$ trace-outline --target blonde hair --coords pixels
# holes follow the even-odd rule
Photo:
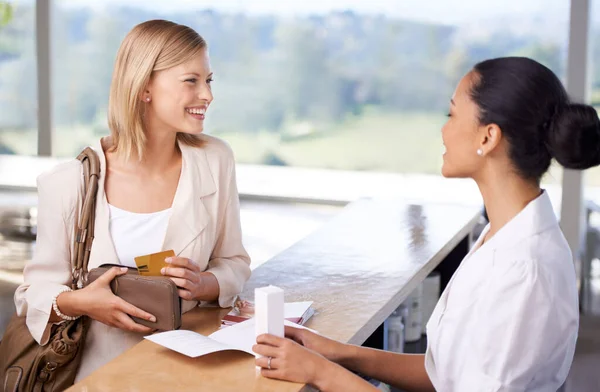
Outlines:
[[[142,101],[142,96],[154,72],[167,69],[185,62],[197,55],[207,46],[206,41],[195,31],[189,27],[164,20],[150,20],[137,25],[129,32],[122,42],[117,54],[111,83],[108,107],[108,124],[112,138],[112,150],[129,159],[135,150],[140,160],[144,154],[146,139],[143,117],[145,105]],[[178,133],[177,140],[188,145],[198,146],[202,145],[202,139],[197,135]]]

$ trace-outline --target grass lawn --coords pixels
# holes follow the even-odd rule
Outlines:
[[[289,166],[314,167],[332,169],[430,173],[437,174],[442,162],[442,147],[440,130],[444,120],[443,115],[422,113],[407,113],[405,114],[370,114],[349,119],[344,122],[305,136],[294,138],[281,138],[273,134],[263,133],[259,134],[221,133],[217,135],[228,141],[236,153],[237,162],[250,163],[264,163],[266,158],[273,155]]]

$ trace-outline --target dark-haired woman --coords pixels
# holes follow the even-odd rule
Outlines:
[[[460,82],[450,102],[449,120],[441,131],[446,150],[442,171],[445,177],[468,177],[475,180],[482,194],[490,222],[445,289],[427,325],[428,347],[426,355],[403,355],[343,344],[303,330],[286,328],[287,339],[266,335],[260,336],[254,349],[265,357],[256,360],[264,376],[311,384],[323,391],[365,391],[376,389],[344,367],[409,391],[500,392],[532,391],[541,392],[556,391],[566,379],[573,358],[579,320],[576,278],[570,249],[560,229],[548,196],[540,186],[540,179],[548,169],[553,158],[566,168],[583,169],[600,164],[600,122],[595,110],[590,106],[572,103],[557,77],[545,66],[526,58],[499,58],[478,63]]]

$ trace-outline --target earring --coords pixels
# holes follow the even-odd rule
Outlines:
[[[146,102],[150,102],[151,98],[149,97],[147,97],[146,100]]]
[[[483,150],[481,149],[477,149],[476,153],[478,154],[476,155],[482,156],[483,154]]]

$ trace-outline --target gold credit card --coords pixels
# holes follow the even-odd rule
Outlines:
[[[165,262],[166,258],[175,256],[174,250],[168,250],[160,252],[147,255],[139,256],[134,258],[139,274],[145,276],[162,276],[161,269],[170,265]]]

